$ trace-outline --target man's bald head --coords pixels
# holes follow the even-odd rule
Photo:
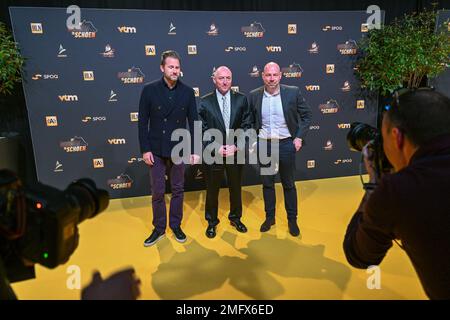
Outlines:
[[[230,69],[226,66],[219,66],[215,71],[212,78],[215,85],[218,91],[223,95],[228,94],[226,93],[230,90],[232,83],[232,73]]]
[[[214,77],[219,73],[224,74],[222,73],[232,74],[231,70],[226,66],[220,66],[214,71],[213,76]]]
[[[266,64],[263,71],[264,73],[273,72],[280,72],[280,67],[277,63],[273,62],[270,62]]]
[[[262,77],[265,85],[265,89],[268,93],[273,94],[277,93],[279,90],[279,85],[281,78],[281,73],[280,68],[278,64],[274,62],[270,62],[265,65],[264,70],[262,74]]]

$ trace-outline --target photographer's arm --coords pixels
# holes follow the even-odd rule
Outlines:
[[[379,265],[384,258],[387,252],[392,247],[392,240],[396,238],[393,233],[393,217],[392,210],[389,206],[388,195],[386,188],[382,182],[379,187],[372,192],[366,192],[360,205],[350,222],[347,229],[344,241],[344,252],[349,263],[356,268],[366,268],[372,265]]]
[[[363,149],[363,153],[365,166],[370,178],[370,182],[365,184],[366,191],[359,207],[350,222],[347,229],[344,241],[344,252],[349,263],[353,266],[359,268],[366,268],[371,265],[378,265],[383,259],[389,249],[392,245],[392,241],[395,237],[393,234],[394,216],[392,209],[390,198],[396,194],[388,188],[390,177],[383,177],[386,179],[377,182],[377,177],[372,161],[373,157],[366,145]]]

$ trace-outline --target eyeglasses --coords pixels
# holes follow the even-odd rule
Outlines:
[[[409,92],[424,91],[435,91],[435,87],[421,87],[417,88],[402,88],[395,91],[394,92],[392,96],[392,100],[391,104],[387,105],[384,106],[384,110],[382,111],[388,111],[394,109],[392,108],[397,108],[397,110],[399,110],[400,104],[400,96],[401,96]]]

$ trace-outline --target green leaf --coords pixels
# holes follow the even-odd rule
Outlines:
[[[16,43],[13,39],[10,32],[2,22],[0,22],[0,94],[10,94],[16,83],[21,82],[21,73],[25,58],[21,56],[20,51]]]
[[[430,77],[435,76],[446,69],[446,65],[450,62],[450,38],[447,30],[448,20],[435,32],[435,24],[437,12],[434,8],[417,13],[405,14],[402,19],[396,19],[389,25],[385,25],[378,29],[369,30],[369,34],[358,42],[361,54],[355,62],[358,67],[356,73],[360,80],[362,86],[385,94],[399,88],[416,74],[416,77],[426,75]]]

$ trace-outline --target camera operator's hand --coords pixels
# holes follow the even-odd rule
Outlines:
[[[136,300],[140,295],[140,286],[141,282],[139,278],[136,277],[134,268],[130,268],[116,273],[104,280],[102,279],[101,275],[98,271],[94,272],[92,282],[82,290],[81,297],[82,300]]]
[[[370,178],[370,183],[377,183],[378,181],[373,161],[374,157],[373,150],[371,147],[372,142],[370,141],[363,147],[362,152],[364,159],[365,166]]]

